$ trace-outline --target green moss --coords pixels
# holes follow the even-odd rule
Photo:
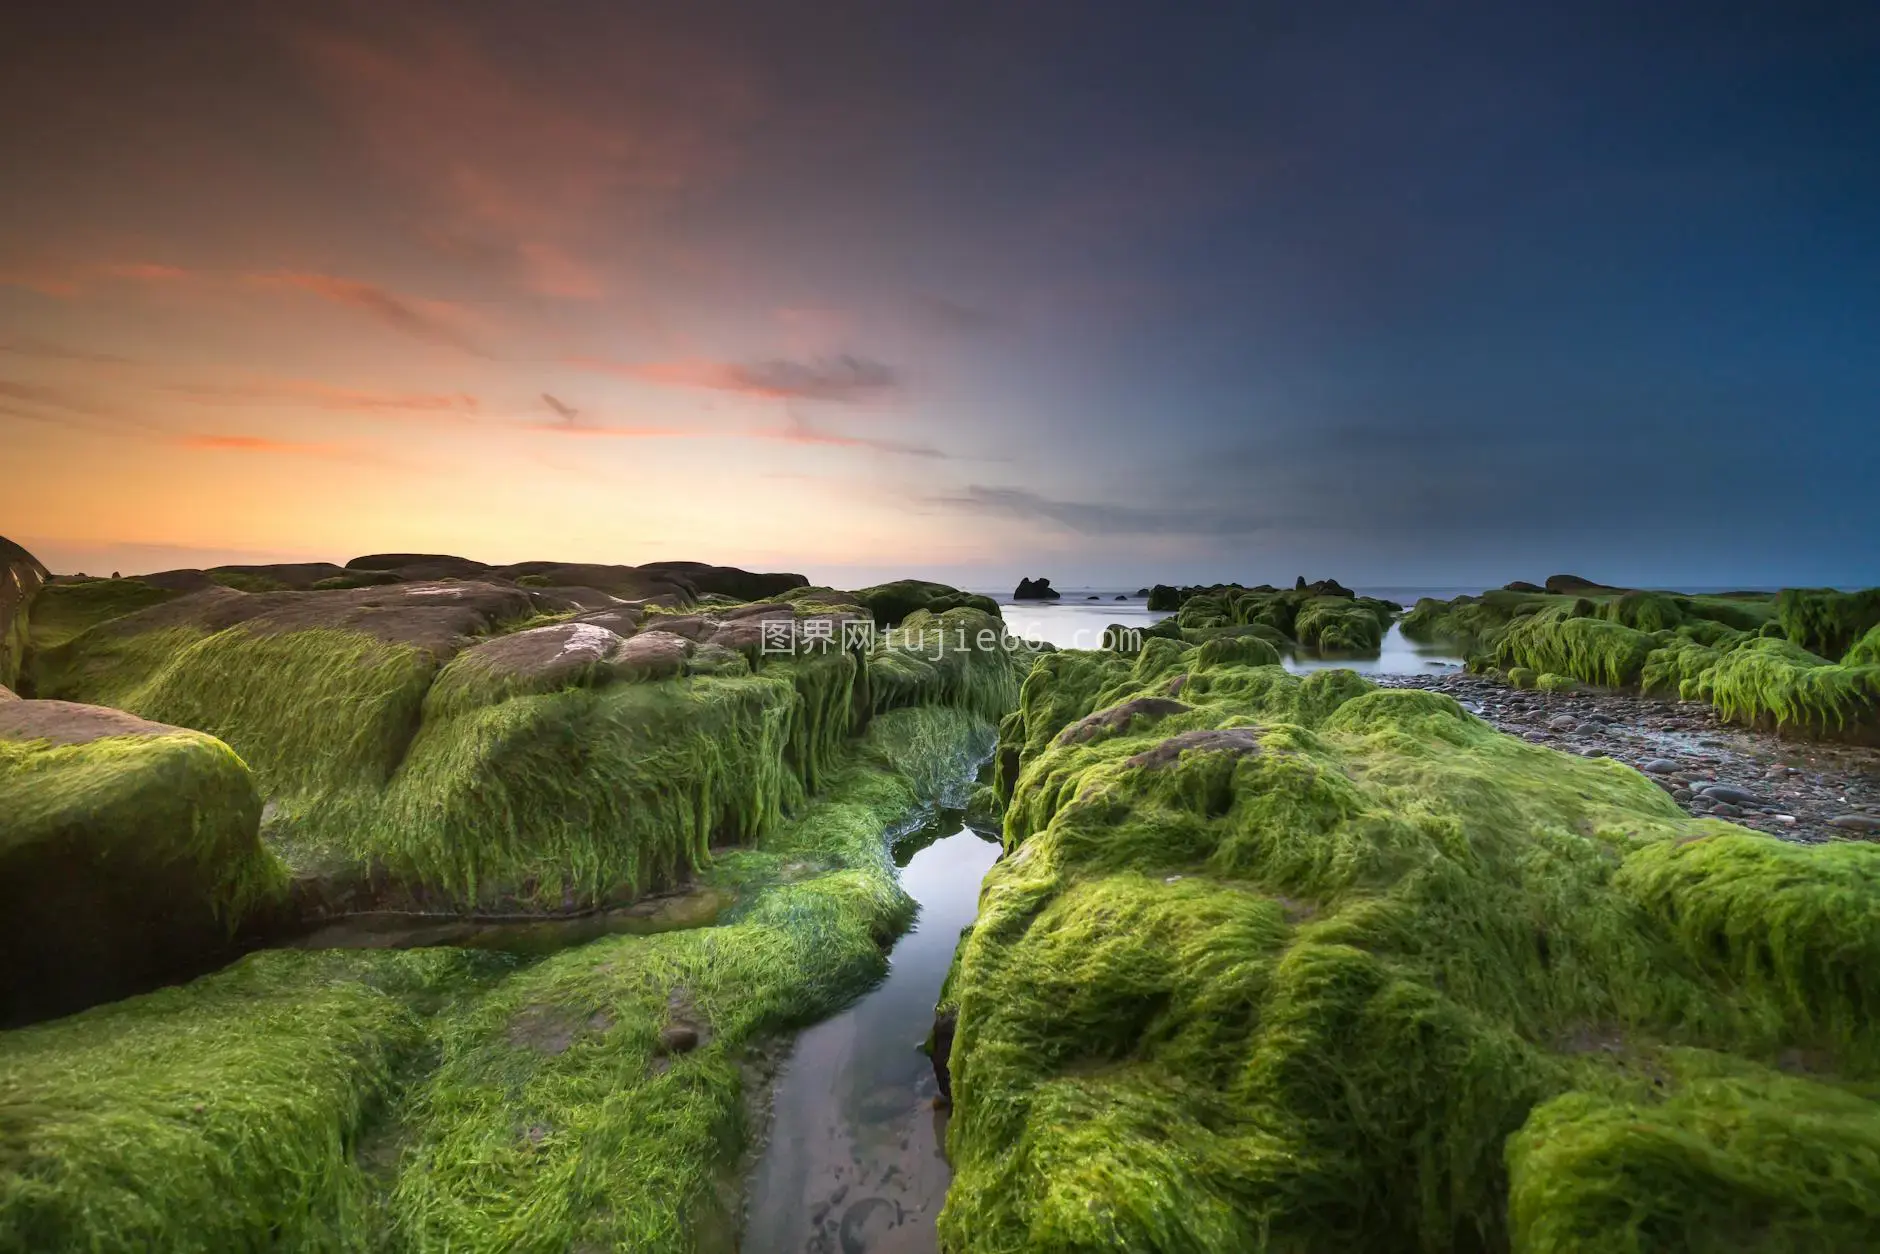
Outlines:
[[[1567,676],[1548,673],[1539,675],[1535,681],[1534,686],[1541,691],[1556,693],[1579,691],[1582,686],[1579,681]]]
[[[1001,754],[1020,749],[1003,833],[1008,854],[986,877],[980,917],[958,956],[950,1150],[957,1175],[939,1226],[948,1250],[1112,1250],[1627,1248],[1624,1225],[1579,1227],[1612,1187],[1699,1226],[1662,1229],[1666,1245],[1727,1249],[1744,1234],[1729,1215],[1680,1198],[1727,1196],[1738,1176],[1761,1174],[1765,1209],[1792,1224],[1797,1248],[1836,1248],[1880,1188],[1880,1158],[1861,1149],[1880,1115],[1867,1087],[1880,1080],[1874,970],[1880,969],[1880,846],[1798,847],[1683,813],[1662,790],[1617,762],[1577,759],[1498,734],[1437,693],[1374,690],[1345,671],[1323,684],[1179,648],[1156,659],[1043,658],[1001,734]],[[1806,1056],[1819,1074],[1782,1080],[1801,1096],[1762,1103],[1758,1136],[1733,1141],[1729,1101],[1694,1082],[1652,1084],[1697,1049],[1724,1055],[1746,1076]],[[1693,1154],[1628,1158],[1622,1177],[1543,1157],[1550,1148],[1626,1126],[1602,1114],[1629,1102],[1676,1129]],[[1181,711],[1108,723],[1091,736],[1057,736],[1079,713],[1163,693],[1179,674]],[[1815,1146],[1789,1167],[1762,1171],[1760,1160],[1791,1137]]]
[[[1784,589],[1777,599],[1777,617],[1790,642],[1824,658],[1840,658],[1860,637],[1880,624],[1880,588],[1848,593],[1828,589]]]
[[[1880,1193],[1873,1166],[1880,1161],[1880,1121],[1871,1100],[1823,1085],[1694,1053],[1678,1055],[1671,1092],[1632,1100],[1585,1092],[1569,1093],[1540,1106],[1509,1142],[1510,1218],[1514,1248],[1534,1254],[1565,1254],[1586,1250],[1684,1250],[1715,1254],[1744,1251],[1851,1250],[1869,1247],[1880,1226]]]
[[[962,607],[936,614],[920,609],[911,614],[889,633],[882,633],[868,659],[868,682],[873,709],[878,712],[919,704],[945,704],[974,711],[988,720],[998,720],[1016,703],[1019,683],[1034,654],[1023,643],[1006,634],[1001,619],[974,608]]]
[[[290,590],[290,585],[272,577],[255,572],[228,570],[212,570],[207,573],[214,582],[222,586],[248,593],[264,593]]]
[[[1029,649],[1009,647],[998,618],[964,607],[938,616],[919,610],[868,655],[840,651],[756,660],[761,669],[642,683],[624,683],[596,654],[589,666],[502,666],[469,649],[441,665],[434,651],[337,628],[263,631],[242,625],[207,634],[194,627],[92,633],[39,658],[42,690],[209,732],[230,744],[252,766],[271,809],[266,838],[300,871],[356,880],[370,867],[375,880],[457,906],[566,908],[640,896],[705,868],[711,845],[749,841],[816,790],[838,749],[876,712],[912,705],[958,706],[995,720],[1013,705]],[[503,624],[521,630],[567,616]]]
[[[1537,672],[1530,668],[1521,666],[1513,666],[1506,671],[1506,680],[1509,685],[1518,689],[1532,689],[1538,687],[1539,677]]]
[[[1645,633],[1674,629],[1687,619],[1679,599],[1662,593],[1646,591],[1628,591],[1599,607],[1599,614],[1608,620]]]
[[[1523,667],[1539,672],[1568,676],[1588,683],[1628,687],[1638,682],[1655,642],[1649,635],[1612,621],[1589,617],[1566,617],[1551,613],[1540,613],[1515,621],[1500,635],[1493,649],[1493,661],[1505,669]]]
[[[424,1047],[423,1007],[441,993],[473,983],[477,968],[459,951],[429,950],[404,953],[261,952],[217,975],[0,1037],[0,1247],[11,1250],[176,1251],[283,1250],[332,1251],[378,1248],[374,1188],[356,1152],[373,1113],[391,1096],[396,1076]]]
[[[260,802],[248,770],[228,747],[205,735],[179,729],[163,735],[111,736],[76,745],[0,739],[0,876],[17,893],[36,866],[106,868],[144,890],[143,878],[165,884],[171,892],[190,890],[232,924],[285,888],[283,871],[256,840]]]
[[[159,588],[136,579],[101,579],[78,582],[62,582],[45,585],[35,598],[30,617],[30,645],[35,650],[49,649],[64,643],[93,626],[180,596],[175,590]]]
[[[1873,665],[1880,664],[1880,624],[1866,632],[1848,651],[1843,660],[1844,665],[1851,666]]]
[[[958,711],[918,707],[876,718],[854,758],[837,771],[827,795],[801,816],[720,862],[712,876],[751,902],[722,926],[646,937],[617,937],[562,954],[506,981],[496,994],[451,1017],[441,1029],[442,1064],[400,1112],[414,1133],[393,1198],[400,1237],[413,1248],[563,1251],[582,1248],[688,1251],[728,1226],[717,1188],[753,1131],[743,1123],[744,1066],[764,1042],[839,1008],[885,970],[883,945],[912,921],[913,903],[900,891],[884,837],[921,804],[971,781],[973,742],[983,747],[990,729]],[[687,1053],[661,1054],[659,1032],[670,1023],[695,1028],[701,1044]]]
[[[1327,654],[1376,655],[1393,614],[1384,605],[1369,598],[1353,599],[1321,596],[1310,599],[1300,608],[1294,622],[1294,632],[1300,644]]]
[[[878,625],[883,627],[896,626],[918,611],[939,615],[961,607],[974,609],[995,619],[1001,617],[997,601],[984,595],[968,593],[944,584],[911,579],[905,579],[863,588],[849,595],[872,612]]]
[[[1859,737],[1880,732],[1880,665],[1834,665],[1785,640],[1757,636],[1720,655],[1714,665],[1698,675],[1696,692],[1717,707],[1724,717],[1752,724],[1763,723],[1816,735]]]

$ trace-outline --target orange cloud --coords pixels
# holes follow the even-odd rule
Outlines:
[[[195,433],[183,436],[179,442],[185,447],[202,451],[220,451],[275,454],[327,454],[333,451],[330,446],[279,440],[257,436]]]
[[[32,265],[19,269],[0,271],[0,286],[15,286],[60,299],[72,299],[80,296],[101,280],[155,283],[183,282],[198,277],[191,272],[176,266],[146,262],[108,262],[78,264]]]
[[[486,355],[458,325],[462,313],[452,304],[403,296],[378,285],[361,280],[317,273],[295,272],[278,272],[248,276],[252,282],[304,291],[329,302],[360,311],[395,330],[425,342],[450,347],[478,356]]]

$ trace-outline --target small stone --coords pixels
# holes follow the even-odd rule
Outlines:
[[[688,1025],[679,1024],[666,1027],[661,1032],[659,1038],[659,1048],[662,1053],[671,1054],[688,1052],[696,1048],[699,1042],[698,1030]]]
[[[1530,731],[1523,734],[1525,740],[1534,743],[1544,743],[1552,738],[1549,733],[1538,731]]]
[[[1595,747],[1583,747],[1578,750],[1579,755],[1586,758],[1603,758],[1607,756],[1606,750]]]
[[[1678,769],[1677,763],[1669,759],[1657,758],[1644,763],[1639,769],[1646,773],[1667,775],[1676,773]]]
[[[1687,805],[1690,810],[1700,813],[1709,812],[1713,807],[1715,803],[1705,795],[1699,794],[1691,798]]]
[[[1715,801],[1740,806],[1748,806],[1760,804],[1762,800],[1759,795],[1742,788],[1727,784],[1712,784],[1700,789]]]
[[[1673,799],[1681,803],[1686,803],[1692,800],[1694,795],[1690,789],[1686,788],[1677,788],[1672,793]]]
[[[1769,816],[1770,821],[1783,826],[1794,826],[1797,822],[1796,816],[1786,814],[1776,813]]]
[[[1558,732],[1570,732],[1578,728],[1578,721],[1570,716],[1562,714],[1552,717],[1548,723],[1549,728]]]
[[[1880,816],[1855,813],[1834,816],[1829,821],[1830,825],[1843,830],[1866,832],[1880,832]]]
[[[1712,805],[1710,812],[1715,815],[1732,818],[1739,817],[1743,814],[1743,810],[1736,805],[1725,802]]]

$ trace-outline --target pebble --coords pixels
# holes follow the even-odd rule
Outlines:
[[[1760,804],[1761,800],[1759,796],[1747,790],[1726,784],[1707,784],[1699,790],[1714,801],[1737,806],[1748,806]]]
[[[1725,802],[1721,802],[1710,807],[1710,813],[1714,815],[1733,818],[1742,816],[1744,812],[1739,806]]]
[[[699,1044],[699,1036],[696,1029],[685,1025],[673,1025],[662,1029],[659,1035],[660,1052],[669,1054],[689,1052]]]
[[[1675,774],[1678,770],[1678,764],[1670,759],[1658,758],[1644,763],[1640,768],[1643,772],[1653,774]]]
[[[1843,830],[1866,832],[1880,832],[1880,816],[1861,814],[1842,814],[1829,819],[1830,825]]]
[[[1546,742],[1552,738],[1549,733],[1538,731],[1529,731],[1524,734],[1524,739],[1537,744]]]
[[[1557,732],[1570,732],[1576,730],[1578,726],[1578,721],[1570,716],[1564,714],[1555,716],[1548,721],[1549,728]]]

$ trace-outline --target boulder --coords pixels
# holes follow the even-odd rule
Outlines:
[[[229,956],[236,928],[278,904],[286,890],[286,872],[258,839],[262,802],[249,769],[227,745],[205,734],[138,718],[119,710],[62,701],[0,701],[0,990],[5,1019],[13,1022],[59,1014],[195,973]]]
[[[737,568],[687,561],[662,561],[645,564],[637,568],[644,575],[690,586],[697,595],[724,595],[747,601],[770,598],[795,589],[808,586],[809,580],[801,574],[780,572],[757,573]]]
[[[1049,579],[1041,577],[1036,579],[1022,578],[1013,593],[1013,600],[1058,600],[1061,594],[1051,587]]]
[[[318,582],[345,576],[344,568],[324,562],[216,566],[204,572],[215,582],[246,591],[309,590]]]
[[[346,562],[346,569],[353,571],[395,572],[401,577],[414,580],[473,579],[491,570],[486,564],[457,556],[403,553],[367,555]]]
[[[622,677],[635,680],[655,680],[678,675],[684,671],[693,653],[699,646],[684,636],[661,630],[651,630],[639,634],[624,642],[612,657],[611,670]]]
[[[1546,591],[1543,587],[1524,580],[1516,580],[1502,586],[1504,590],[1512,592],[1534,594],[1542,593]]]

